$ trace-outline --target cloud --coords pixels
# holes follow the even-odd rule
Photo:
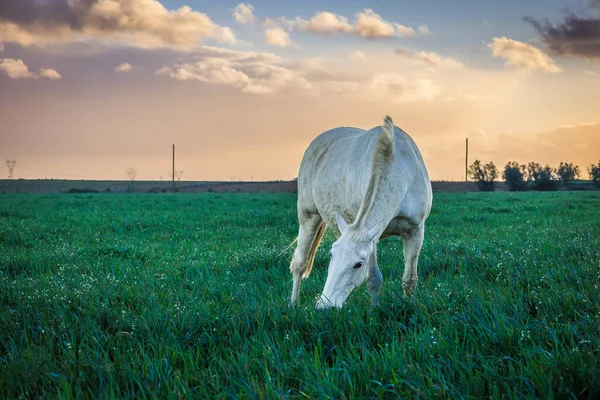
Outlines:
[[[298,19],[298,23],[301,29],[312,33],[324,35],[329,35],[335,33],[348,33],[352,31],[352,26],[348,23],[348,19],[340,15],[337,15],[330,12],[323,11],[316,14],[308,21]]]
[[[413,52],[402,49],[396,49],[395,53],[400,56],[414,60],[421,64],[437,67],[454,68],[463,68],[464,66],[461,62],[453,58],[440,56],[440,55],[434,52],[424,52],[426,51]]]
[[[438,98],[442,90],[433,80],[413,75],[407,72],[399,73],[372,72],[368,73],[348,73],[347,62],[336,65],[328,64],[326,59],[312,59],[299,62],[287,66],[299,72],[313,85],[314,89],[310,94],[318,96],[322,98],[327,97],[339,98],[341,96],[371,103],[401,103],[424,102],[432,101]]]
[[[419,25],[417,28],[417,34],[423,36],[427,36],[432,35],[432,32],[430,30],[427,25]]]
[[[358,12],[356,15],[355,29],[358,35],[367,38],[388,38],[394,36],[398,32],[400,36],[414,36],[414,29],[386,21],[371,9],[366,9],[362,12]]]
[[[58,72],[53,69],[40,69],[39,74],[32,73],[24,62],[20,59],[4,58],[6,59],[0,59],[0,71],[2,71],[12,79],[37,79],[42,77],[54,80],[62,78],[62,77]]]
[[[131,64],[127,62],[126,62],[117,66],[115,69],[116,72],[128,72],[132,71],[135,67]]]
[[[326,11],[317,12],[312,18],[308,20],[298,17],[292,20],[283,17],[275,18],[266,18],[263,22],[263,26],[268,27],[285,27],[288,29],[297,29],[319,35],[326,36],[337,34],[355,35],[361,37],[369,39],[383,39],[395,37],[409,37],[429,35],[432,34],[426,25],[419,25],[416,30],[398,23],[385,20],[371,9],[365,9],[354,14],[355,19],[353,23],[350,23],[348,18],[342,15],[336,14]]]
[[[18,59],[18,60],[8,58],[0,60],[0,70],[4,71],[10,78],[15,79],[25,79],[29,78],[34,79],[35,75],[29,71],[28,67],[24,64],[22,60]]]
[[[404,73],[361,73],[349,74],[343,66],[348,62],[336,66],[335,60],[323,59],[308,59],[286,62],[273,54],[221,49],[206,46],[199,50],[198,60],[184,62],[164,67],[155,72],[157,76],[166,77],[181,81],[196,82],[211,85],[228,87],[247,93],[258,95],[276,95],[282,93],[292,93],[303,96],[312,96],[322,98],[343,96],[347,98],[354,98],[369,102],[404,103],[431,101],[438,98],[442,90],[433,80]]]
[[[270,28],[265,30],[265,39],[268,44],[275,46],[284,47],[288,47],[293,44],[290,37],[289,33],[285,31],[281,28]]]
[[[167,73],[172,77],[179,80],[198,80],[206,83],[227,85],[239,88],[245,89],[250,87],[250,78],[244,73],[236,68],[234,63],[228,60],[216,58],[208,58],[200,62],[184,64],[179,65],[173,70],[165,68],[156,73],[163,74]]]
[[[368,58],[366,54],[361,51],[355,50],[357,51],[353,51],[348,54],[348,58],[352,60],[359,61],[368,61]]]
[[[568,14],[565,18],[563,22],[556,26],[552,24],[547,20],[539,21],[530,16],[524,17],[524,20],[530,23],[539,33],[543,42],[553,54],[589,58],[600,58],[600,16],[579,16],[572,14]],[[592,1],[592,5],[600,5],[600,0]]]
[[[177,64],[171,67],[164,67],[155,73],[160,76],[166,76],[183,81],[193,80],[213,85],[229,86],[247,93],[264,94],[271,94],[286,90],[292,90],[304,93],[310,92],[314,88],[301,72],[283,66],[279,57],[266,53],[245,52],[230,50],[207,48],[205,53],[200,56],[201,60],[196,62],[190,62]]]
[[[368,102],[390,104],[390,103],[403,104],[435,101],[441,93],[441,89],[437,86],[435,82],[429,79],[421,78],[412,79],[407,77],[395,74],[376,74],[363,80],[327,80],[318,82],[318,88],[321,96],[344,96],[344,98],[353,98]]]
[[[57,80],[62,78],[62,75],[57,72],[56,70],[52,69],[47,69],[41,68],[40,70],[39,77],[43,77],[47,78],[51,80]]]
[[[359,36],[371,39],[382,38],[390,38],[395,36],[406,37],[412,37],[418,35],[430,35],[431,33],[429,29],[426,25],[419,25],[416,32],[414,29],[395,22],[389,22],[385,20],[371,9],[365,9],[364,11],[356,13],[356,20],[354,26],[355,31]]]
[[[243,3],[239,3],[233,11],[233,15],[236,21],[242,24],[256,24],[256,19],[253,13],[254,9],[255,9],[253,5]]]
[[[114,42],[142,48],[163,47],[191,48],[205,39],[213,39],[221,42],[232,43],[236,40],[230,28],[221,26],[212,21],[206,14],[194,11],[186,5],[176,10],[167,10],[158,0],[66,0],[40,1],[4,0],[0,9],[0,42],[15,42],[25,46],[36,44],[57,43],[89,39],[98,39],[110,43]]]
[[[432,80],[423,78],[417,79],[410,79],[398,75],[388,74],[380,74],[373,77],[368,83],[367,88],[371,93],[385,98],[389,98],[392,102],[401,103],[428,101],[432,101],[440,94],[441,90]]]
[[[527,69],[553,73],[561,72],[563,70],[554,64],[553,60],[540,50],[528,44],[503,37],[494,37],[493,42],[487,45],[492,51],[495,58],[499,57],[505,59],[505,65]]]

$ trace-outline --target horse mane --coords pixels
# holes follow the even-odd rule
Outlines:
[[[385,168],[393,161],[394,147],[394,124],[390,116],[386,116],[384,120],[384,125],[380,127],[380,133],[374,147],[371,160],[371,174],[368,185],[356,218],[353,225],[359,227],[364,227],[365,219],[374,201],[384,175]]]

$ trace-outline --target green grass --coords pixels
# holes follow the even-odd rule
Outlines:
[[[92,195],[1,195],[0,205],[0,398],[28,397],[157,398],[435,398],[600,398],[600,192],[560,192],[556,193],[498,193],[436,194],[419,263],[420,282],[415,297],[406,300],[401,294],[402,242],[397,238],[386,239],[379,245],[379,259],[384,281],[380,307],[372,309],[365,287],[355,290],[342,311],[316,312],[312,306],[323,287],[333,235],[328,232],[319,250],[312,275],[305,280],[298,308],[287,307],[292,286],[288,266],[292,250],[282,251],[296,238],[295,195],[220,194]]]

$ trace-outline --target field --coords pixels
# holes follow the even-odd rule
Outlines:
[[[87,192],[122,193],[130,192],[143,193],[162,193],[174,191],[171,181],[123,181],[113,180],[105,181],[83,180],[48,179],[0,179],[0,194],[17,194],[34,193],[38,194],[61,193],[83,193]],[[297,181],[291,181],[256,181],[252,182],[242,181],[177,181],[175,185],[175,191],[186,193],[216,192],[223,193],[297,193]],[[475,182],[464,182],[432,181],[432,187],[434,191],[456,192],[477,191],[477,186]],[[504,182],[496,182],[496,191],[503,191],[508,189]],[[576,182],[580,186],[590,186],[589,181]]]
[[[313,307],[325,281],[329,247],[335,238],[328,232],[317,255],[314,273],[304,282],[299,307],[288,307],[292,279],[288,267],[297,228],[294,194],[0,194],[0,398],[28,397],[97,398],[435,398],[600,398],[600,192],[504,193],[436,193],[419,264],[420,280],[416,295],[408,300],[401,295],[402,243],[398,238],[387,239],[379,245],[379,260],[384,279],[380,307],[372,308],[364,286],[353,293],[342,311],[316,312]]]
[[[110,180],[77,180],[55,179],[0,179],[0,194],[31,193],[41,194],[58,193],[95,193],[99,192],[110,193],[164,193],[173,191],[173,183],[168,180],[151,181],[147,180],[126,181]],[[237,192],[256,193],[295,193],[297,189],[296,181],[256,181],[252,182],[236,181],[175,181],[175,191],[187,193],[198,192]]]

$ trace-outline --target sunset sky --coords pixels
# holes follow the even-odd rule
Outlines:
[[[368,129],[381,124],[386,114],[413,137],[422,152],[432,180],[464,180],[464,140],[469,137],[471,160],[493,161],[501,169],[508,160],[556,165],[561,161],[577,163],[587,178],[587,166],[600,160],[600,0],[394,1],[257,0],[252,2],[179,0],[0,0],[0,160],[17,159],[15,178],[126,179],[129,166],[138,170],[137,180],[169,178],[172,142],[177,145],[177,165],[186,180],[266,180],[295,178],[305,148],[320,132],[343,125]]]

